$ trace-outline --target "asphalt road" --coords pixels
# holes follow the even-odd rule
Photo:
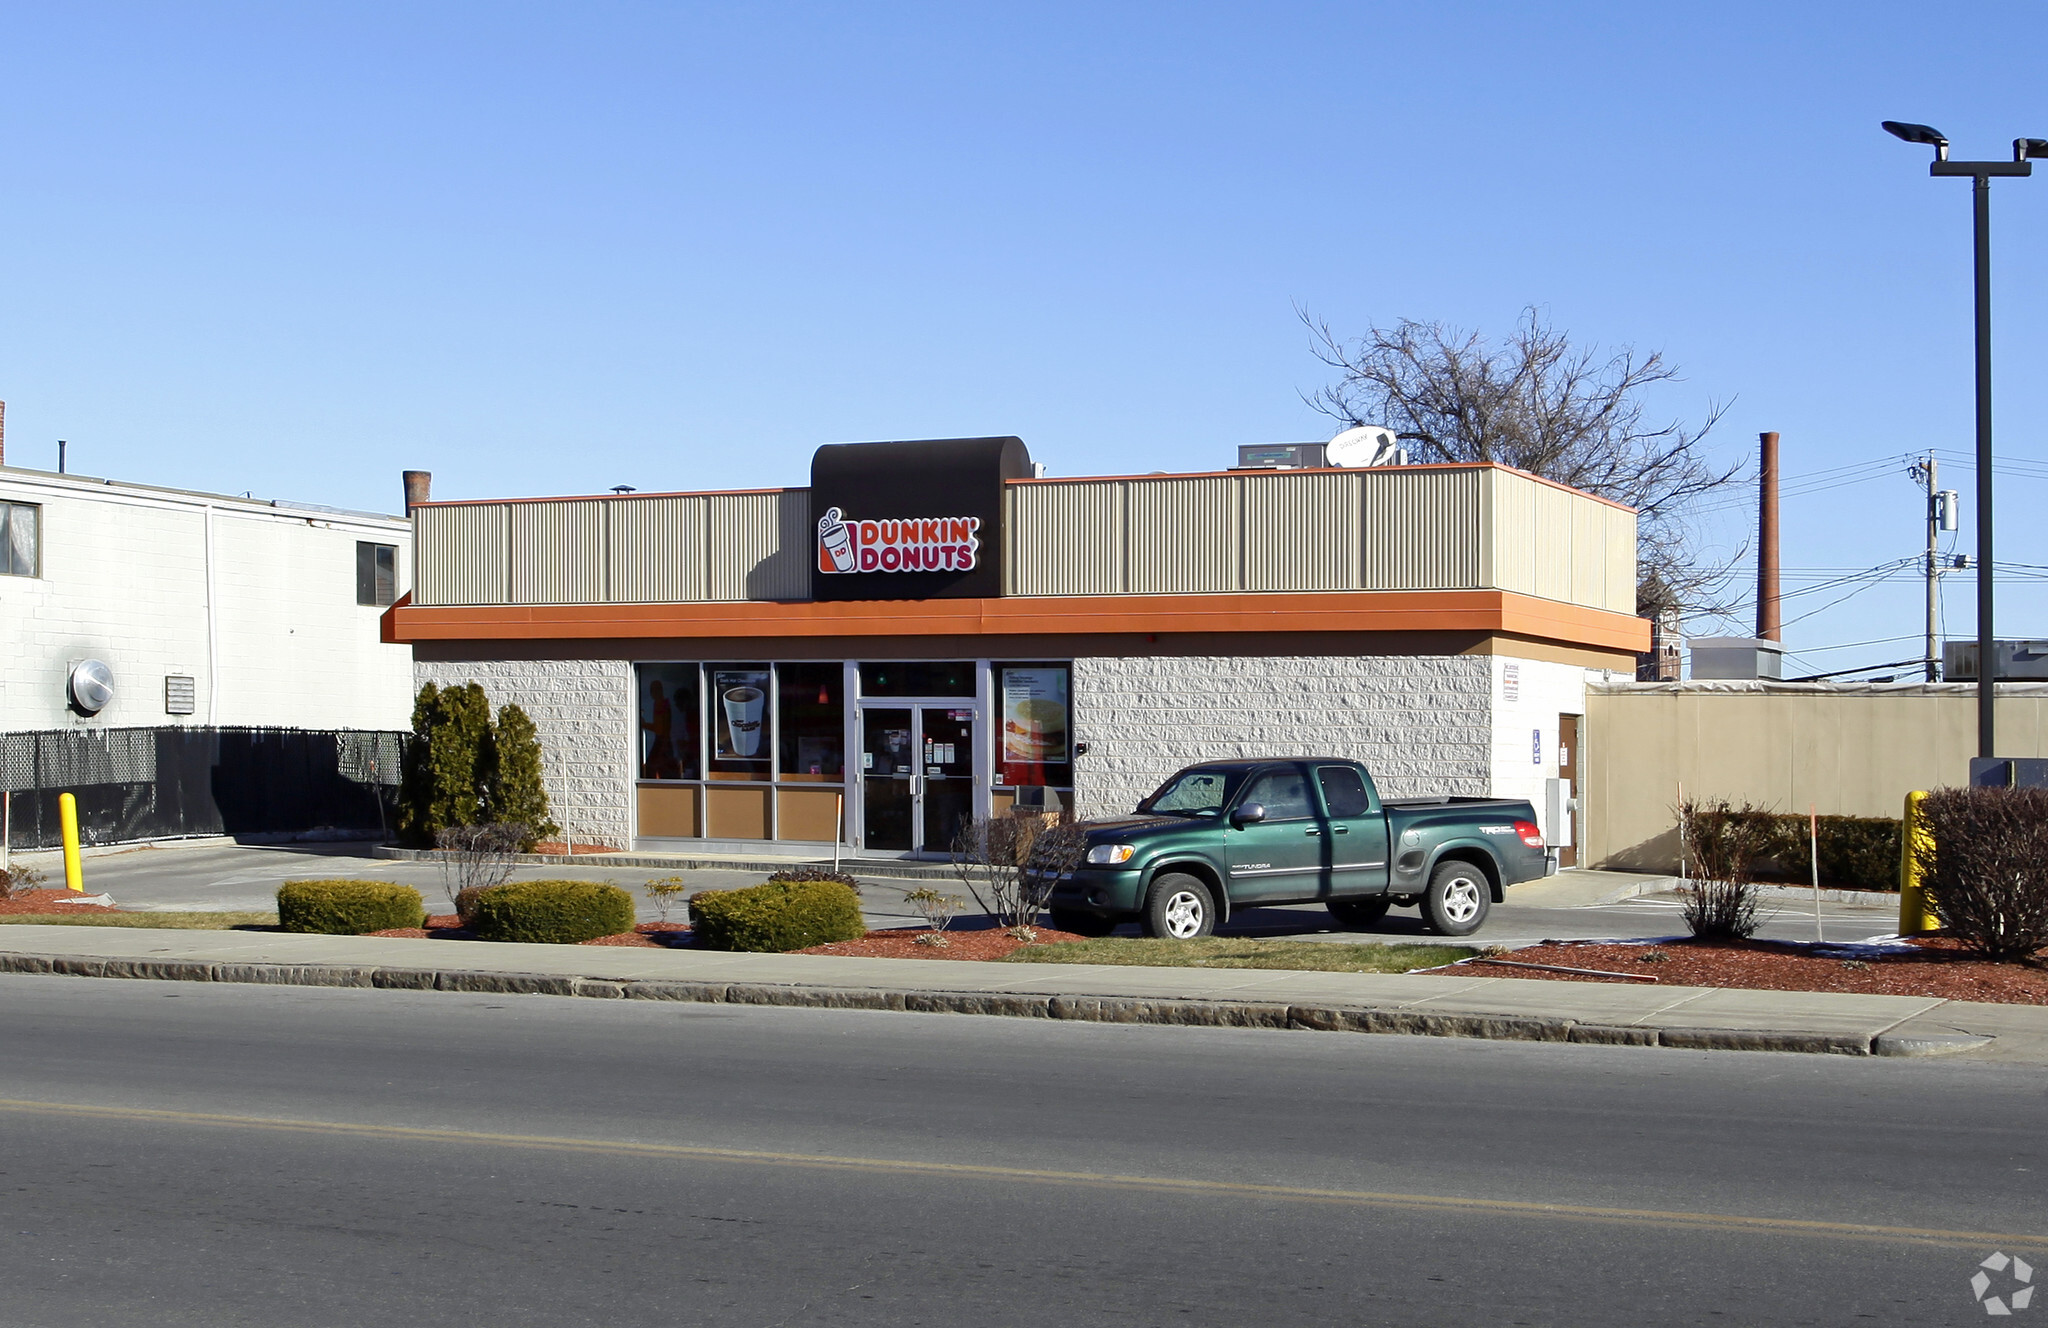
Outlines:
[[[2048,1269],[2048,1074],[2003,1066],[736,1007],[4,976],[0,999],[0,1322],[16,1328],[86,1325],[633,1325],[1958,1324],[1984,1321],[1969,1278],[1997,1248]],[[1987,1292],[2016,1287],[2010,1264]]]
[[[274,910],[276,888],[286,880],[328,876],[360,876],[412,884],[434,911],[452,911],[439,864],[369,858],[358,844],[280,846],[203,845],[145,849],[88,858],[84,865],[88,890],[110,892],[123,908],[241,911]],[[1513,887],[1472,940],[1480,943],[1516,946],[1544,940],[1666,937],[1685,932],[1674,897],[1652,896],[1607,906],[1536,905],[1520,902]],[[1424,942],[1440,939],[1425,930],[1416,909],[1397,909],[1368,937],[1335,929],[1324,907],[1313,905],[1249,910],[1234,917],[1224,934],[1349,941],[1361,939]],[[1830,940],[1858,940],[1896,930],[1896,914],[1891,909],[1824,903],[1823,922]],[[864,909],[872,926],[914,925],[919,919],[901,896],[923,882],[870,878],[863,882]],[[567,875],[615,882],[633,890],[649,879],[675,873],[653,868],[607,868],[594,858],[590,865],[520,867],[515,880]],[[1813,920],[1810,904],[1772,901],[1760,936],[1812,940]],[[752,885],[766,879],[767,871],[691,869],[683,873],[691,891]],[[658,916],[651,901],[639,899],[642,921]]]

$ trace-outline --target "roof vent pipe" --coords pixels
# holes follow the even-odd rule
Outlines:
[[[402,474],[406,511],[409,516],[415,506],[428,503],[430,499],[431,472],[420,470],[404,470]]]

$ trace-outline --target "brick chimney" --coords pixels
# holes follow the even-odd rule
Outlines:
[[[410,515],[414,507],[430,501],[431,472],[420,470],[404,470],[402,474],[406,513]]]

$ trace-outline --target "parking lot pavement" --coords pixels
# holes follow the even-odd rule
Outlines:
[[[391,881],[416,887],[430,912],[453,911],[446,876],[439,863],[376,858],[362,842],[280,845],[186,844],[146,847],[87,857],[82,864],[87,892],[111,894],[122,909],[150,911],[274,911],[278,886],[290,880],[344,877]],[[772,869],[747,870],[696,868],[679,871],[661,868],[604,866],[601,855],[571,865],[519,865],[511,878],[525,880],[571,877],[615,883],[634,892],[640,920],[655,921],[660,912],[637,888],[647,880],[680,873],[691,891],[745,887],[764,881]],[[901,897],[921,881],[862,881],[864,913],[872,926],[908,925],[918,919]],[[49,853],[15,855],[54,880],[61,877],[61,864]],[[671,916],[679,920],[683,911],[672,906]]]
[[[84,868],[87,891],[111,893],[123,909],[182,911],[264,911],[274,909],[276,889],[287,880],[342,876],[394,881],[416,887],[430,911],[451,910],[443,867],[436,863],[375,858],[361,842],[264,846],[206,843],[142,848],[86,858]],[[1600,881],[1575,890],[1564,877],[1512,888],[1471,942],[1515,947],[1549,939],[1652,938],[1684,934],[1679,900],[1668,892],[1604,904],[1570,902],[1601,898]],[[1395,909],[1370,934],[1339,930],[1320,904],[1240,911],[1223,929],[1222,934],[1334,941],[1436,942],[1415,909]],[[764,881],[771,869],[608,867],[595,855],[585,864],[519,866],[513,879],[575,878],[608,881],[634,891],[641,921],[655,920],[659,912],[637,889],[649,879],[681,873],[690,891],[743,887]],[[864,914],[872,927],[909,926],[919,920],[902,895],[924,883],[961,894],[956,884],[870,878],[861,880]],[[1828,940],[1858,940],[1896,930],[1896,913],[1888,907],[1823,902],[1820,913]],[[1765,901],[1764,938],[1813,939],[1813,907],[1783,898]],[[46,854],[17,855],[56,877],[60,870]]]

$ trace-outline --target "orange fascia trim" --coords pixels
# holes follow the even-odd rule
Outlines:
[[[410,606],[412,599],[412,592],[408,591],[400,597],[380,615],[380,641],[385,644],[400,644],[409,642],[413,638],[401,637],[398,616],[400,611]]]
[[[1649,622],[1637,617],[1494,590],[955,599],[839,602],[747,602],[586,605],[396,606],[386,614],[393,641],[796,637],[977,636],[1219,632],[1383,632],[1456,631],[1516,634],[1606,650],[1640,653],[1649,648]]]

